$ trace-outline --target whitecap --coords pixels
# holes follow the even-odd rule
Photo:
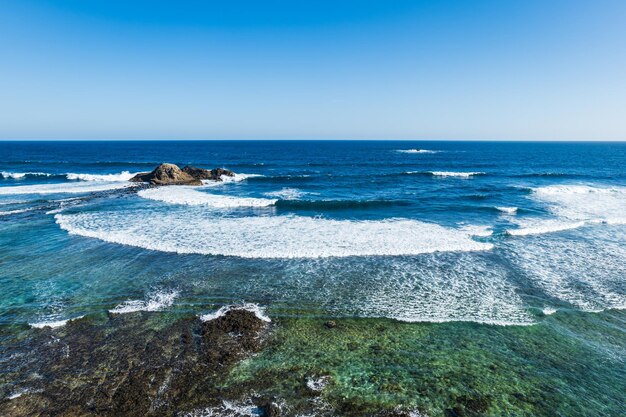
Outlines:
[[[513,215],[517,213],[518,209],[518,207],[511,207],[499,206],[494,207],[499,211],[500,211],[508,215]]]
[[[196,187],[178,186],[176,187],[160,187],[143,190],[137,194],[141,197],[147,199],[159,201],[171,204],[195,206],[206,206],[216,208],[258,207],[263,207],[270,206],[276,203],[276,199],[253,198],[239,197],[212,194],[204,192]]]
[[[223,316],[228,312],[234,310],[245,310],[254,313],[256,317],[265,322],[271,322],[270,317],[265,314],[265,308],[253,303],[246,303],[239,305],[232,305],[224,306],[214,312],[200,315],[200,320],[204,322],[216,319]]]
[[[552,307],[545,307],[542,309],[542,313],[547,316],[550,315],[551,315],[557,312],[557,309]]]
[[[467,233],[435,224],[403,219],[375,220],[334,220],[293,215],[239,218],[195,216],[184,210],[158,212],[129,216],[125,213],[113,212],[57,214],[55,218],[60,227],[72,234],[101,239],[105,241],[167,252],[233,256],[248,258],[307,258],[386,255],[390,256],[453,251],[482,251],[491,249],[493,245],[472,240]]]
[[[395,151],[401,153],[416,154],[432,154],[440,152],[440,151],[435,150],[419,149],[403,149],[399,150]]]
[[[474,176],[481,175],[485,175],[485,172],[463,172],[441,171],[431,171],[430,174],[437,177],[447,177],[466,178],[470,178]]]
[[[180,293],[175,290],[160,290],[162,291],[157,291],[149,295],[147,300],[130,300],[123,303],[108,311],[114,314],[122,314],[143,311],[150,312],[159,311],[171,306]]]

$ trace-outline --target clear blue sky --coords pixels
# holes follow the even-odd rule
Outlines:
[[[626,1],[576,0],[411,1],[398,0],[358,1],[261,1],[1,0],[0,5],[0,139],[245,139],[335,139],[477,139],[626,140]]]

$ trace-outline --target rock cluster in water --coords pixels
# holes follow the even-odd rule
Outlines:
[[[182,169],[175,164],[163,163],[150,172],[140,173],[131,178],[129,181],[134,182],[147,182],[154,185],[202,185],[202,180],[222,181],[222,176],[232,177],[235,175],[232,171],[222,168],[217,168],[210,170],[190,166],[186,166]]]

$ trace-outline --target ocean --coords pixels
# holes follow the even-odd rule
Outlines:
[[[152,331],[240,305],[271,321],[270,347],[229,368],[219,383],[225,398],[181,400],[173,394],[149,411],[158,416],[182,411],[191,415],[264,415],[254,401],[255,395],[273,395],[286,415],[373,415],[391,411],[409,415],[626,416],[626,143],[575,143],[403,141],[44,141],[40,142],[0,142],[0,410],[16,414],[58,401],[58,383],[93,384],[95,369],[86,383],[76,363],[42,365],[41,351],[53,341],[71,358],[80,334],[102,335],[94,346],[103,352],[138,343],[145,329]],[[161,162],[234,170],[235,177],[198,186],[148,187],[127,181],[136,173],[151,170]],[[134,332],[115,332],[132,322]],[[77,387],[76,405],[87,395]],[[338,325],[333,330],[323,326],[329,319]],[[315,393],[304,397],[297,386]]]

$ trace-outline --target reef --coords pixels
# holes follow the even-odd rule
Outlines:
[[[231,177],[235,175],[232,171],[221,168],[217,168],[210,170],[190,166],[186,166],[182,169],[175,164],[163,163],[156,167],[153,171],[149,172],[140,173],[131,178],[129,181],[134,182],[147,182],[154,185],[202,185],[202,180],[222,181],[222,176],[227,176]]]

